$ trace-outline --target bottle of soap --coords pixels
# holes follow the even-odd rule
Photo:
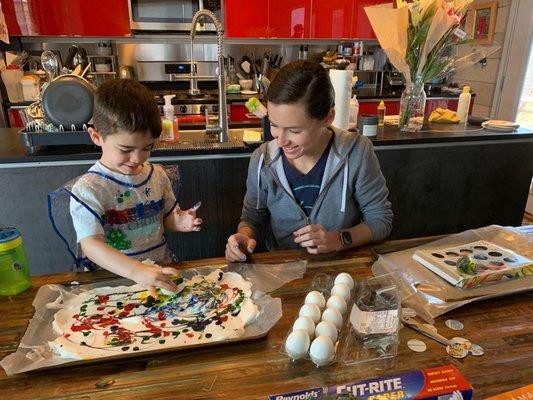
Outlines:
[[[378,126],[383,126],[386,113],[386,107],[384,101],[380,101],[380,102],[377,108],[378,112]]]
[[[178,127],[177,122],[174,115],[174,107],[171,102],[175,95],[174,94],[170,95],[164,95],[165,104],[163,108],[162,128],[162,132],[161,139],[165,141],[173,141],[178,140]]]
[[[458,105],[457,110],[457,116],[462,123],[467,122],[470,105],[471,97],[470,91],[470,87],[465,85],[462,92],[459,97]]]

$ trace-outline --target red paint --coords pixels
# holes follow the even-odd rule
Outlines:
[[[223,315],[225,316],[220,317],[220,321],[225,322],[228,320],[228,316],[227,315]]]
[[[158,320],[163,321],[166,319],[164,312],[158,312],[157,316]]]
[[[97,311],[101,311],[105,310],[105,307],[101,306],[99,306],[98,308],[97,306]]]
[[[220,287],[224,290],[228,289],[230,287],[226,284],[221,284]]]
[[[129,303],[124,306],[124,311],[130,312],[131,311],[135,308],[135,304],[131,303]]]
[[[190,337],[188,338],[193,338],[194,336],[194,334],[190,332],[189,332],[185,334],[187,335],[186,336]]]
[[[109,295],[101,295],[97,296],[97,298],[98,303],[96,304],[106,304],[109,300]]]

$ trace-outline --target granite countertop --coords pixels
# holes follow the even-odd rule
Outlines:
[[[450,144],[472,141],[489,141],[522,140],[533,141],[533,129],[521,128],[514,132],[497,132],[484,130],[477,126],[458,124],[430,124],[418,133],[410,133],[400,132],[397,126],[387,125],[378,131],[377,136],[370,137],[375,147],[438,144]],[[99,158],[100,152],[96,146],[84,145],[50,146],[45,147],[33,155],[28,155],[28,149],[22,144],[17,128],[0,128],[0,163],[18,163],[60,161],[93,160]],[[169,156],[199,156],[213,154],[217,155],[226,154],[239,154],[251,153],[259,145],[255,144],[251,146],[243,146],[223,148],[215,146],[208,146],[204,148],[182,146],[178,145],[173,148],[152,151],[152,157]]]

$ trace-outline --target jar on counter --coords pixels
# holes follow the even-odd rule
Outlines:
[[[25,251],[23,245],[22,238],[18,229],[11,227],[4,227],[0,229],[0,295],[8,296],[17,294],[22,292],[30,287],[31,283],[30,273]]]
[[[378,115],[362,115],[358,120],[358,126],[360,134],[364,136],[376,136],[378,128]]]

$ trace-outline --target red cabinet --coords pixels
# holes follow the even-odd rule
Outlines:
[[[224,5],[225,36],[235,38],[268,38],[268,31],[269,1],[263,1],[257,2],[237,0],[225,0]]]
[[[29,33],[31,35],[56,36],[68,36],[70,31],[69,22],[69,16],[67,6],[69,4],[68,0],[29,0],[28,5],[32,28],[31,26]]]
[[[269,0],[269,38],[310,38],[311,7],[311,0]]]
[[[348,38],[351,36],[354,0],[349,1],[341,0],[331,0],[329,1],[314,1],[312,6],[311,15],[311,38]]]
[[[352,20],[353,20],[352,26],[351,37],[358,39],[375,39],[376,37],[366,14],[364,7],[380,4],[389,3],[393,2],[390,0],[352,0],[354,5],[353,12]]]
[[[359,109],[358,116],[365,115],[377,115],[378,113],[377,108],[380,101],[365,101],[359,100]],[[386,115],[394,115],[399,114],[400,103],[399,99],[390,99],[392,100],[383,99],[386,107]]]
[[[17,19],[17,13],[15,4],[15,0],[2,0],[0,3],[5,19],[7,29],[9,35],[14,36],[21,36],[21,29],[19,23]],[[20,7],[22,5],[17,5]]]
[[[2,6],[10,35],[61,36],[129,36],[131,32],[129,26],[129,18],[127,0],[93,0],[89,1],[77,0],[1,0]]]
[[[129,36],[131,33],[129,25],[129,16],[127,0],[93,0],[89,1],[77,0],[73,1],[69,0],[67,4],[69,27],[69,35],[78,36]]]

